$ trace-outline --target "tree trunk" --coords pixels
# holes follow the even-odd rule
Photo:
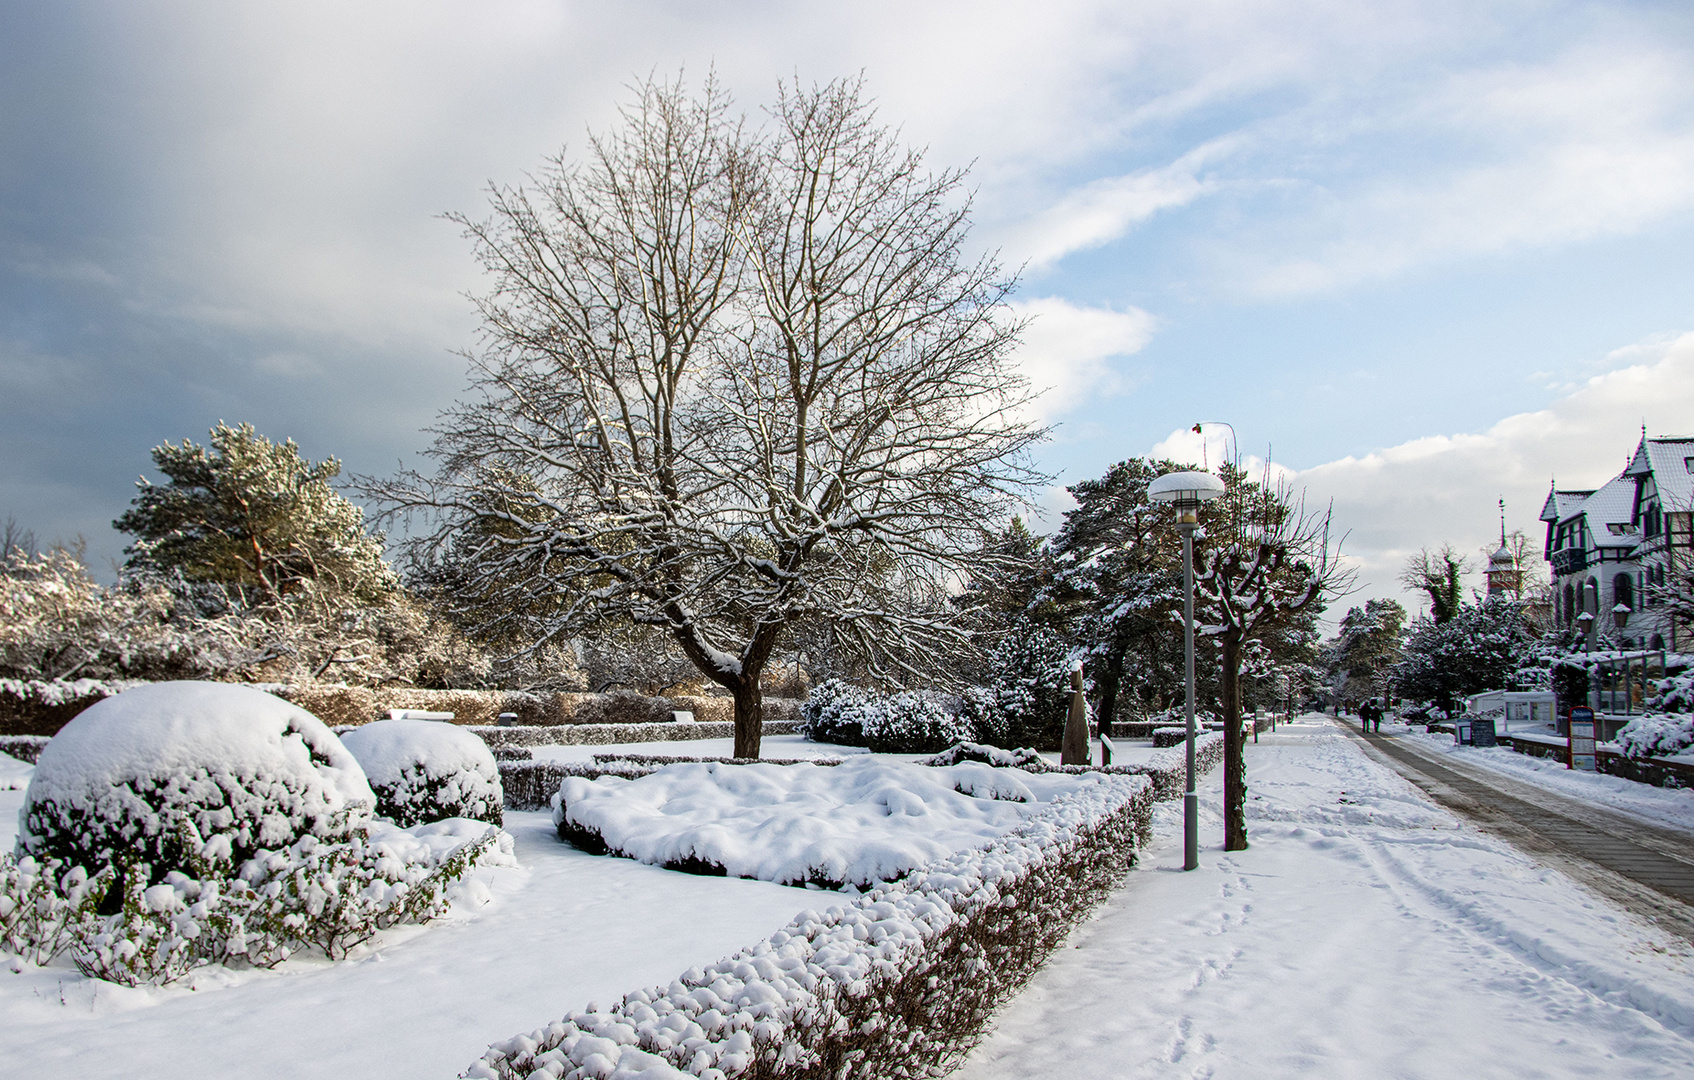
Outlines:
[[[1246,776],[1239,679],[1241,656],[1241,643],[1236,632],[1227,630],[1221,637],[1220,699],[1222,705],[1225,737],[1224,780],[1224,799],[1225,851],[1246,850],[1248,846],[1245,816]]]
[[[760,757],[762,736],[762,695],[759,683],[759,672],[753,672],[750,677],[745,675],[737,684],[731,687],[734,703],[734,743],[733,756],[737,758],[756,759]]]

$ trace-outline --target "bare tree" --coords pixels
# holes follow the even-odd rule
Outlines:
[[[495,190],[491,219],[462,222],[494,284],[479,301],[487,346],[472,364],[478,399],[449,411],[435,430],[439,473],[366,484],[398,510],[430,508],[440,516],[412,542],[424,562],[452,548],[476,570],[479,607],[521,613],[533,643],[626,621],[663,628],[694,666],[734,695],[737,757],[760,752],[760,673],[790,625],[823,619],[836,639],[890,677],[927,669],[967,635],[950,593],[1034,479],[1023,451],[1042,434],[1011,418],[1024,387],[1006,363],[1018,329],[1004,302],[1010,286],[993,260],[963,256],[969,211],[958,173],[933,174],[876,121],[856,82],[782,89],[768,134],[750,133],[712,82],[699,97],[649,81],[618,131],[591,138],[583,164],[555,157],[528,188]]]
[[[1243,850],[1248,846],[1245,814],[1246,784],[1240,679],[1249,644],[1258,642],[1320,606],[1325,598],[1347,592],[1354,573],[1339,561],[1339,540],[1331,536],[1332,510],[1310,511],[1279,484],[1273,485],[1267,476],[1262,483],[1235,482],[1224,499],[1225,523],[1197,555],[1196,588],[1209,602],[1217,622],[1201,631],[1214,637],[1220,646],[1220,695],[1225,730],[1225,850]]]

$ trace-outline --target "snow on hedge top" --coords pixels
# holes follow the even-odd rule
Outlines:
[[[498,767],[492,752],[479,736],[449,722],[415,719],[384,719],[365,724],[344,733],[341,741],[359,762],[371,784],[381,786],[395,785],[415,773],[436,777],[462,772],[475,772],[492,781],[498,781]]]
[[[1033,774],[972,762],[937,768],[866,756],[847,759],[836,766],[691,763],[671,765],[639,779],[566,777],[553,801],[555,825],[596,834],[610,850],[655,865],[703,862],[737,876],[794,884],[809,882],[869,884],[893,879],[952,853],[988,842],[1025,822],[1060,795],[1088,789],[1105,781],[1100,774]]]
[[[375,801],[361,766],[322,721],[301,708],[263,691],[236,684],[180,681],[140,685],[96,703],[73,718],[41,751],[24,806],[48,801],[76,807],[144,776],[179,776],[207,768],[246,778],[265,777],[286,782],[308,805],[296,808],[314,818]]]

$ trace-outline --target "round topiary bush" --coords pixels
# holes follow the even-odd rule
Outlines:
[[[361,765],[376,795],[377,813],[404,827],[458,817],[483,821],[497,826],[503,824],[503,791],[494,754],[480,737],[449,722],[411,719],[391,719],[372,722],[343,734],[343,743]]]
[[[94,872],[109,865],[147,864],[154,882],[171,871],[192,869],[182,841],[196,832],[209,853],[240,864],[260,849],[281,849],[308,835],[330,842],[343,839],[370,820],[376,800],[358,763],[325,724],[305,710],[250,686],[201,682],[166,682],[135,687],[100,701],[76,716],[43,748],[19,814],[18,854],[62,860]]]

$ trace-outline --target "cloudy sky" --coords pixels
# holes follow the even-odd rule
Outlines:
[[[1497,528],[1496,498],[1505,497],[1510,525],[1531,530],[1549,482],[1593,487],[1621,468],[1644,423],[1652,433],[1694,432],[1694,9],[1684,2],[1114,0],[1096,3],[581,3],[545,0],[470,3],[0,2],[0,511],[47,539],[83,534],[97,565],[119,554],[124,539],[111,530],[155,444],[243,420],[357,472],[385,473],[427,444],[421,430],[462,388],[476,325],[463,295],[480,285],[467,245],[442,212],[479,212],[489,182],[508,183],[612,120],[632,78],[714,70],[749,112],[771,101],[777,81],[862,74],[885,119],[940,166],[971,166],[977,242],[1024,270],[1017,304],[1034,318],[1021,356],[1056,430],[1041,459],[1063,486],[1134,454],[1199,451],[1195,421],[1230,423],[1244,455],[1269,456],[1319,500],[1331,499],[1362,572],[1363,596],[1398,594],[1393,574],[1408,552],[1445,541],[1473,551]]]

